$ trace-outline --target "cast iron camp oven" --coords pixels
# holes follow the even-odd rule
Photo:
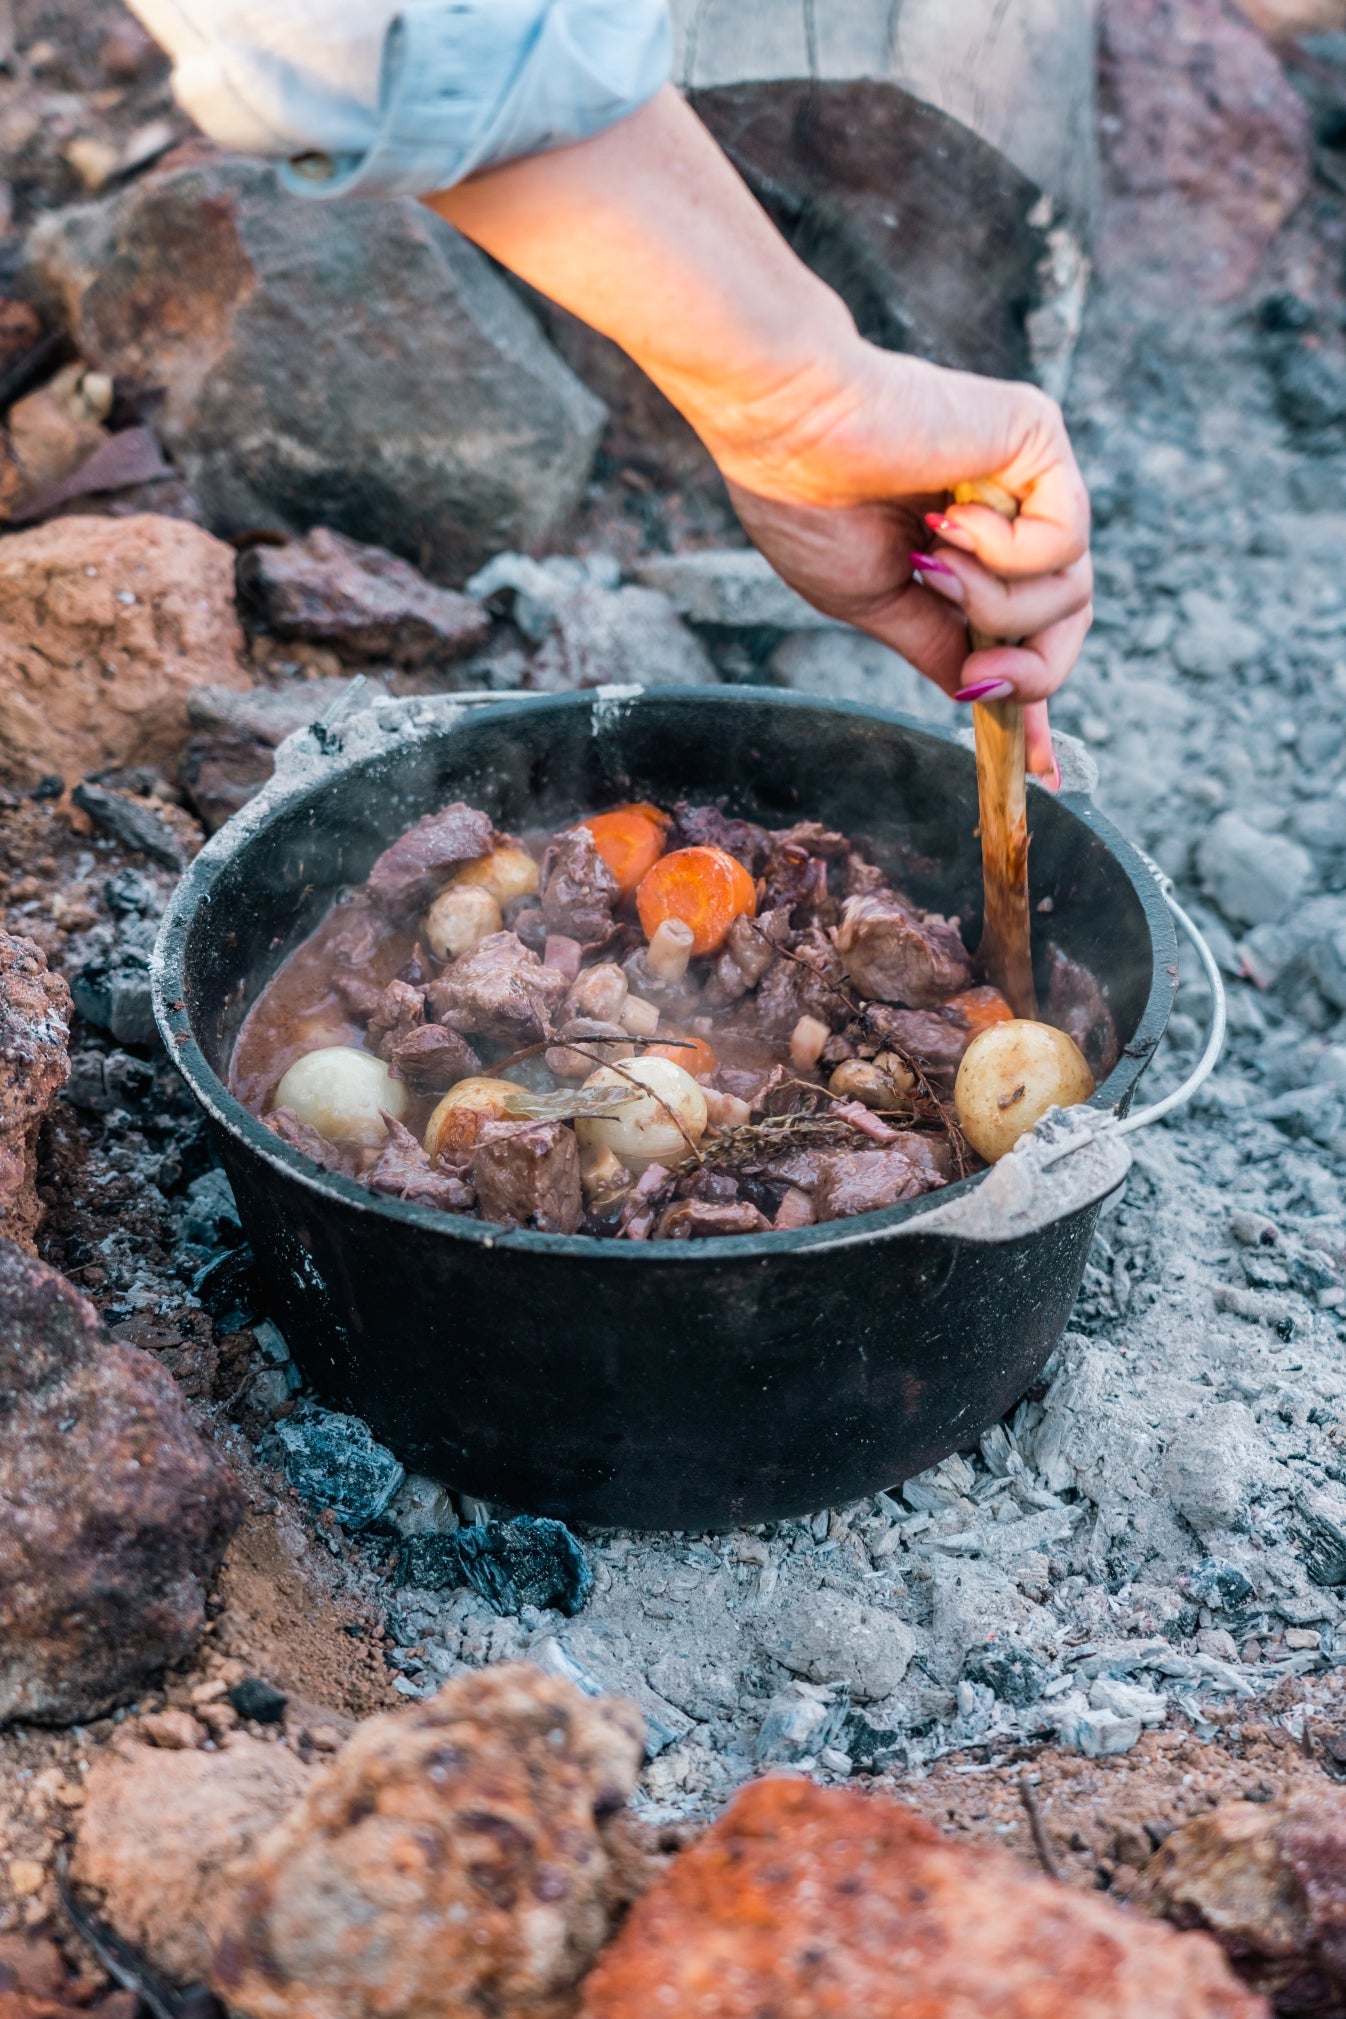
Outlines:
[[[321,1403],[363,1417],[405,1462],[476,1496],[576,1522],[698,1531],[801,1514],[887,1488],[973,1441],[1035,1381],[1063,1329],[1080,1284],[1102,1194],[1087,1183],[1008,1231],[976,1224],[977,1178],[869,1216],[782,1233],[653,1245],[513,1231],[388,1199],[313,1166],[277,1139],[225,1089],[230,1053],[246,1010],[287,955],[388,844],[421,815],[459,797],[514,830],[624,800],[725,799],[730,811],[776,826],[813,817],[850,835],[922,904],[959,915],[970,946],[979,938],[980,875],[974,759],[958,741],[876,709],[747,688],[520,697],[473,708],[447,698],[386,704],[291,737],[269,788],[209,842],[183,880],[165,919],[155,961],[156,1009],[164,1039],[210,1121],[270,1310]],[[1032,791],[1030,864],[1039,957],[1050,937],[1103,982],[1124,1051],[1094,1105],[1123,1111],[1167,1023],[1177,976],[1174,930],[1153,870],[1083,798]]]

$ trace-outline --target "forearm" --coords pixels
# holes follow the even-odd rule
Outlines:
[[[740,454],[760,456],[761,446],[816,401],[829,402],[854,375],[853,353],[862,348],[844,304],[792,252],[694,114],[670,86],[637,113],[584,144],[513,162],[427,200],[450,222],[520,277],[619,344],[692,422],[730,475]]]

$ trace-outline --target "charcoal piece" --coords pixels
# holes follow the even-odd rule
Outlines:
[[[353,1531],[366,1527],[382,1514],[405,1479],[404,1467],[388,1449],[376,1443],[367,1425],[356,1417],[317,1409],[275,1425],[275,1435],[283,1451],[286,1478],[304,1500],[321,1508],[331,1508],[342,1526]]]
[[[1306,1494],[1301,1499],[1301,1556],[1311,1581],[1322,1588],[1346,1585],[1346,1504],[1316,1493]]]
[[[1182,1581],[1194,1601],[1211,1609],[1222,1610],[1241,1606],[1253,1595],[1254,1587],[1240,1568],[1224,1559],[1209,1557],[1200,1561]]]
[[[1042,1664],[1023,1646],[1008,1640],[993,1642],[969,1654],[964,1667],[966,1679],[990,1688],[998,1699],[1018,1709],[1038,1701],[1047,1675]]]
[[[251,1248],[244,1243],[216,1257],[193,1276],[190,1288],[196,1300],[224,1331],[240,1330],[258,1315],[258,1297],[254,1274],[254,1257]]]
[[[906,1733],[877,1725],[861,1710],[852,1710],[846,1715],[838,1743],[849,1754],[854,1771],[867,1775],[877,1775],[907,1766],[910,1760],[909,1739]]]
[[[146,854],[166,868],[180,872],[186,866],[187,856],[180,839],[153,804],[125,793],[107,790],[86,780],[74,788],[71,799],[100,826],[130,848]]]
[[[572,1618],[580,1611],[592,1587],[592,1573],[580,1546],[565,1525],[549,1518],[521,1516],[511,1523],[491,1522],[461,1528],[453,1534],[413,1537],[405,1544],[399,1567],[399,1582],[434,1590],[470,1586],[501,1616],[516,1615],[524,1604],[560,1611]]]
[[[150,985],[148,955],[138,948],[121,946],[109,957],[94,957],[70,978],[71,997],[78,1012],[97,1027],[108,1030],[119,1043],[149,1044],[155,1035]]]
[[[850,1700],[849,1684],[842,1683],[819,1685],[796,1679],[787,1684],[768,1704],[754,1744],[754,1758],[758,1765],[794,1764],[816,1755],[829,1746],[843,1745]]]
[[[148,916],[158,910],[158,900],[152,886],[141,871],[128,866],[107,879],[103,887],[104,902],[115,917]]]
[[[288,1702],[286,1695],[258,1677],[248,1676],[227,1691],[227,1699],[240,1718],[263,1724],[278,1724],[282,1722]]]

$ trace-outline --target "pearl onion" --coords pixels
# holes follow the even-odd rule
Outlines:
[[[387,1133],[380,1109],[401,1120],[409,1099],[406,1083],[392,1078],[386,1064],[372,1054],[349,1046],[328,1046],[309,1052],[288,1068],[276,1091],[274,1107],[290,1109],[330,1141],[376,1148],[385,1141]]]
[[[426,939],[434,956],[441,961],[451,960],[468,951],[489,935],[501,931],[502,916],[499,904],[490,890],[480,885],[451,885],[439,894],[431,906],[425,920]]]
[[[525,849],[504,843],[487,855],[467,865],[456,873],[453,884],[458,887],[481,886],[488,890],[501,907],[517,898],[536,894],[540,885],[539,865]]]
[[[634,1081],[652,1091],[629,1102],[617,1118],[579,1118],[574,1126],[582,1148],[608,1146],[632,1174],[639,1176],[652,1162],[677,1162],[686,1157],[690,1145],[698,1144],[709,1121],[705,1094],[692,1076],[671,1060],[648,1056],[629,1060],[619,1071],[609,1066],[594,1072],[584,1084],[619,1089]]]

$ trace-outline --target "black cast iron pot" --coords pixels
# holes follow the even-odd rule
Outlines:
[[[282,1144],[226,1092],[228,1058],[245,1011],[286,955],[391,840],[423,813],[461,796],[508,829],[625,799],[727,798],[732,811],[778,825],[813,816],[858,838],[918,900],[961,915],[970,944],[978,939],[980,873],[973,757],[958,742],[877,710],[746,688],[521,698],[474,710],[437,700],[383,705],[334,730],[318,725],[285,745],[273,784],[209,843],[183,880],[164,922],[155,963],[156,1010],[165,1040],[210,1120],[277,1322],[321,1401],[360,1416],[408,1463],[478,1496],[577,1522],[698,1531],[800,1514],[886,1488],[973,1441],[1033,1383],[1059,1337],[1079,1288],[1100,1201],[1070,1198],[1015,1235],[960,1232],[978,1179],[868,1217],[787,1233],[649,1246],[500,1229],[380,1197],[314,1167]],[[1152,873],[1087,800],[1031,792],[1031,883],[1040,927],[1105,983],[1125,1051],[1095,1102],[1125,1107],[1167,1021],[1177,974],[1173,929]]]

